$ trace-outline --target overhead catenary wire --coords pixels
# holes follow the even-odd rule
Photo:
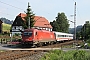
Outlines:
[[[0,3],[10,6],[19,10],[25,11],[23,9],[12,5],[4,2],[0,1]],[[7,13],[0,11],[0,13],[2,13],[6,15],[13,16],[14,16],[14,15]]]
[[[8,4],[4,2],[0,1],[0,3],[7,5],[20,10],[24,10],[20,8],[12,5]]]

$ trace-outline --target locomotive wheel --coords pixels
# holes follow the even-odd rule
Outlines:
[[[53,40],[51,43],[50,41],[50,45],[53,45],[54,44]]]
[[[56,43],[59,44],[61,42],[57,41]]]
[[[43,46],[46,46],[50,43],[47,42],[42,43],[45,45]]]
[[[42,43],[38,43],[37,46],[40,47],[44,45]]]
[[[31,47],[37,48],[37,44],[35,44]]]

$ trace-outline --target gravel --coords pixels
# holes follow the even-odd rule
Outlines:
[[[24,58],[14,59],[17,60],[41,60],[39,59],[47,53],[48,52],[38,52],[38,53],[30,56],[22,57]]]

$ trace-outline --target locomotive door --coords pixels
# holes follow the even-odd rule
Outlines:
[[[38,33],[36,31],[35,36],[35,40],[39,41],[38,40]]]

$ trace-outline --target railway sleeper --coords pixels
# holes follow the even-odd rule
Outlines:
[[[13,55],[8,56],[10,57],[9,60],[14,60],[14,57],[16,56]]]
[[[11,55],[10,53],[10,58],[11,56],[10,60],[13,60],[19,58],[19,54],[18,53],[16,54],[17,53],[12,53]]]
[[[0,52],[0,55],[3,55],[11,53],[13,51],[9,50],[11,51]]]
[[[14,59],[12,60],[17,59],[19,58],[19,54],[14,54],[16,55],[10,56],[12,57],[11,60]]]
[[[20,55],[20,57],[23,57],[27,55],[27,53],[26,52],[22,52]]]
[[[4,55],[8,53],[9,52],[0,52],[0,55]]]
[[[0,56],[0,60],[10,60],[11,57],[9,56],[2,56],[1,58]]]
[[[0,59],[1,60],[12,60],[16,59],[30,55],[32,55],[36,53],[37,52],[29,52],[31,53],[27,52],[20,52],[18,55],[15,51],[14,53],[12,53],[7,56],[1,55],[0,57],[3,57],[1,58]]]
[[[18,59],[19,58],[19,54],[15,54],[13,57],[15,58],[13,59]]]
[[[13,60],[27,56],[30,56],[37,53],[39,51],[16,51],[18,52],[14,51],[7,51],[10,53],[6,54],[5,52],[5,55],[0,55],[0,60]]]

